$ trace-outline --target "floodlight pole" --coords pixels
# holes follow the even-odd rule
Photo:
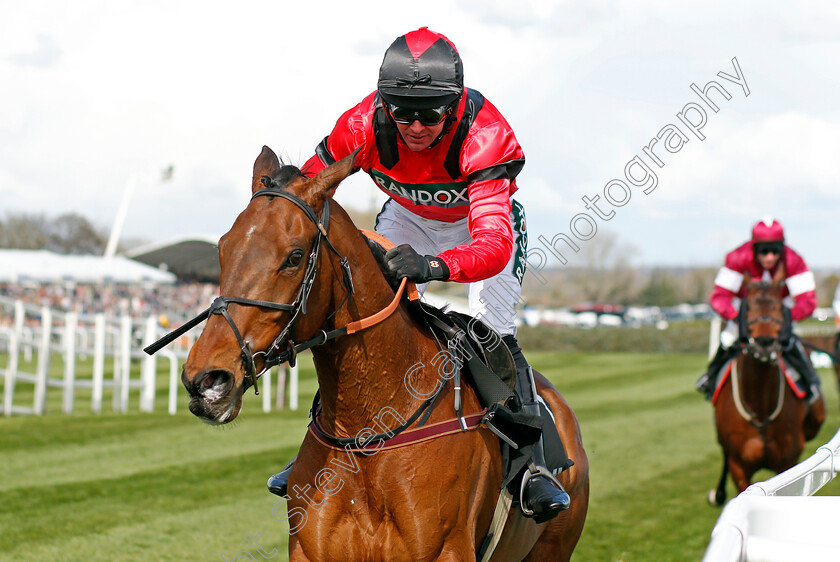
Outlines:
[[[130,199],[137,182],[136,173],[129,178],[124,191],[123,195],[110,235],[104,254],[104,258],[113,258],[116,252],[117,246],[126,217]]]

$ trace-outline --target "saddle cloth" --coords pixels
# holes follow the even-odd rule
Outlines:
[[[791,389],[796,397],[802,399],[805,395],[805,391],[799,386],[806,384],[804,377],[791,366],[784,362],[781,358],[779,363],[788,385]],[[712,404],[716,404],[717,399],[723,385],[730,376],[734,360],[735,362],[738,356],[726,362],[716,376],[717,380],[712,398]]]

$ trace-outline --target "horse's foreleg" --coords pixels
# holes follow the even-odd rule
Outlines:
[[[755,469],[749,469],[737,462],[730,459],[728,465],[733,481],[738,492],[739,493],[743,492],[750,484],[750,480],[755,472]]]
[[[717,488],[710,491],[708,496],[708,500],[711,505],[718,506],[722,506],[726,499],[726,485],[728,474],[728,456],[724,453],[722,473]]]
[[[446,542],[438,555],[433,558],[436,561],[458,562],[475,560],[475,550],[474,548],[475,540],[464,535],[457,540],[451,540]]]
[[[290,535],[289,546],[289,558],[290,562],[308,562],[310,559],[304,554],[302,546],[294,535]]]
[[[824,398],[822,394],[810,407],[806,413],[803,424],[803,431],[806,442],[813,439],[819,431],[826,417],[826,410]]]

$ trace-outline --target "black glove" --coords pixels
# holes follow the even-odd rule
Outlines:
[[[403,244],[388,251],[385,255],[386,266],[389,273],[400,279],[405,278],[416,283],[425,283],[432,280],[448,280],[450,273],[447,266],[441,259],[435,256],[420,256],[409,244]]]

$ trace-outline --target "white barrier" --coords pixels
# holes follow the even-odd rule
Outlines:
[[[810,497],[835,477],[840,466],[840,430],[833,438],[802,463],[763,482],[753,484],[727,504],[713,529],[711,541],[703,558],[703,562],[778,562],[796,560],[837,560],[840,556],[840,535],[836,528],[837,515],[840,511],[840,497],[830,496]]]
[[[722,326],[722,318],[716,314],[712,316],[710,324],[710,331],[708,351],[708,357],[710,361],[716,353],[720,343],[720,337]]]
[[[102,412],[103,389],[113,388],[112,410],[118,412],[128,412],[131,389],[140,389],[139,410],[150,413],[154,410],[158,358],[168,361],[169,369],[168,413],[176,414],[180,382],[179,367],[186,359],[188,350],[201,328],[197,328],[154,356],[146,355],[141,349],[153,342],[164,333],[155,317],[139,320],[125,316],[111,320],[101,313],[87,318],[74,313],[54,312],[45,307],[40,308],[0,297],[0,306],[12,311],[12,325],[0,329],[0,347],[5,347],[8,357],[6,368],[0,370],[3,376],[3,398],[0,409],[3,415],[22,414],[45,414],[47,389],[57,387],[62,389],[62,412],[73,413],[77,388],[91,388],[91,412]],[[263,411],[271,411],[270,395],[272,372],[278,376],[276,408],[281,409],[285,405],[287,370],[290,389],[288,400],[291,410],[297,410],[298,368],[285,366],[270,369],[261,379],[263,390]],[[31,408],[13,403],[15,390],[19,383],[34,384],[34,396]],[[63,375],[60,380],[48,376],[52,354],[60,354],[63,360]],[[90,379],[78,379],[77,374],[77,361],[92,357],[92,375]],[[37,350],[37,361],[34,374],[22,371],[21,366],[31,362]],[[105,380],[106,359],[113,362],[113,379]],[[132,379],[132,359],[140,362],[139,373]]]

